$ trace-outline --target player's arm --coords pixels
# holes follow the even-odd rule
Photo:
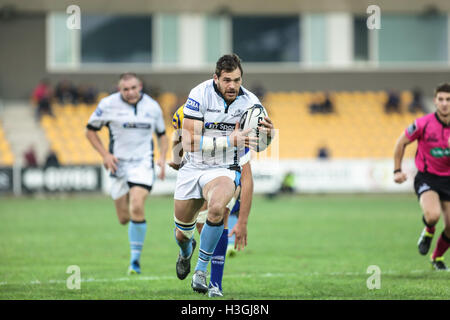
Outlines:
[[[182,131],[183,129],[182,135],[183,137],[181,142],[184,152],[188,152],[199,151],[201,147],[200,144],[203,139],[203,121],[201,120],[191,119],[186,117],[183,120]]]
[[[158,144],[159,152],[160,155],[158,161],[157,159],[157,164],[160,168],[160,172],[158,176],[159,180],[164,180],[165,176],[165,171],[166,157],[168,149],[168,139],[166,134],[165,132],[161,134],[157,134],[157,140]]]
[[[190,152],[203,150],[203,151],[207,152],[228,147],[241,146],[249,147],[253,149],[256,149],[258,138],[254,137],[250,137],[246,136],[251,132],[252,129],[240,130],[239,123],[237,122],[234,130],[229,136],[217,137],[213,137],[203,136],[203,121],[185,117],[183,121],[182,145],[185,152]]]
[[[156,164],[160,167],[160,171],[157,178],[164,181],[165,175],[166,158],[168,149],[168,140],[166,132],[165,123],[162,111],[159,106],[159,115],[155,123],[155,129],[154,133],[155,133],[157,137],[157,141],[159,152],[159,157]]]
[[[247,244],[247,229],[248,219],[250,212],[252,202],[253,188],[253,179],[250,162],[248,162],[242,166],[241,179],[240,207],[239,212],[239,217],[237,222],[230,234],[230,236],[235,233],[235,249],[239,250],[243,249]]]
[[[94,129],[88,125],[87,129],[86,127],[85,135],[88,140],[95,150],[102,156],[103,160],[104,167],[108,170],[110,170],[113,174],[117,169],[118,159],[108,151],[107,151],[97,133],[98,130]]]
[[[407,137],[405,133],[402,133],[402,134],[398,139],[395,146],[394,151],[394,181],[397,183],[403,183],[407,178],[405,173],[401,171],[402,160],[403,160],[405,149],[407,145],[411,143],[411,140]]]
[[[169,164],[169,166],[176,170],[178,170],[180,167],[183,155],[183,151],[181,143],[182,139],[179,128],[178,130],[175,130],[172,136],[172,160]]]

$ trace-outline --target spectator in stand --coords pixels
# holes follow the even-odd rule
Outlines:
[[[317,158],[322,160],[327,159],[330,157],[330,153],[328,148],[324,145],[320,146],[322,147],[319,147],[317,155]]]
[[[97,102],[97,91],[94,86],[83,84],[82,84],[78,86],[78,91],[77,95],[78,99],[78,103],[92,104]]]
[[[39,83],[33,91],[32,96],[32,100],[36,107],[36,118],[38,122],[43,114],[47,114],[53,116],[51,105],[52,95],[53,97],[53,91],[51,87],[48,79],[44,78]]]
[[[334,111],[333,103],[331,102],[330,97],[328,93],[325,94],[325,99],[323,103],[321,105],[320,112],[323,113],[327,114],[329,113],[333,113]]]
[[[24,153],[24,161],[25,167],[36,167],[38,166],[37,159],[34,147],[31,145]]]
[[[255,85],[254,83],[253,89],[251,91],[257,96],[260,101],[263,101],[264,97],[266,93],[266,89],[264,87],[261,83],[256,83]]]
[[[423,96],[422,92],[420,88],[416,88],[412,91],[413,97],[413,99],[408,108],[409,112],[412,113],[416,113],[417,111],[427,113],[423,100]]]
[[[47,156],[45,164],[45,168],[52,167],[59,167],[60,165],[59,161],[56,154],[53,150],[50,150]]]
[[[399,113],[401,113],[400,106],[400,100],[399,96],[397,92],[393,90],[390,90],[388,93],[388,99],[385,105],[385,112],[389,114],[390,113],[394,112]]]
[[[56,89],[55,96],[58,102],[63,105],[66,104],[75,104],[77,103],[78,95],[77,90],[69,80],[65,79],[64,79],[58,83],[56,87]]]
[[[161,88],[158,86],[154,85],[149,87],[148,86],[148,91],[151,96],[154,97],[155,100],[159,101],[160,96],[161,98],[161,92],[162,94]],[[145,91],[142,92],[146,93]]]
[[[332,102],[328,93],[326,93],[324,99],[320,98],[320,97],[315,99],[310,105],[310,112],[311,114],[320,113],[324,114],[333,113],[334,111],[334,107]]]
[[[311,114],[315,114],[320,112],[321,106],[320,100],[316,97],[314,97],[312,102],[309,106],[310,112]]]

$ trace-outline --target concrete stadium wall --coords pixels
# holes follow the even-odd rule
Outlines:
[[[422,12],[428,10],[450,11],[450,2],[446,0],[375,0],[294,0],[272,1],[250,0],[177,0],[153,0],[149,1],[137,0],[98,0],[94,1],[86,0],[0,0],[0,6],[5,5],[20,11],[39,12],[54,10],[60,10],[64,11],[67,6],[75,4],[81,7],[83,11],[110,13],[118,12],[125,13],[182,12],[205,12],[212,13],[227,12],[245,14],[252,14],[256,13],[263,14],[291,14],[297,12],[314,12],[337,11],[359,13],[365,13],[367,6],[375,4],[380,6],[384,12]]]
[[[0,98],[14,99],[21,98],[28,98],[32,90],[42,76],[46,76],[45,53],[45,14],[40,14],[29,17],[19,18],[12,20],[0,20]]]
[[[117,80],[117,74],[97,73],[48,73],[46,69],[46,45],[45,14],[35,14],[27,17],[19,17],[12,20],[0,20],[0,99],[27,99],[35,86],[41,78],[48,77],[53,84],[64,78],[70,78],[75,84],[84,83],[94,83],[100,91],[109,91]],[[262,68],[244,65],[244,86],[251,88],[257,83],[263,85],[266,89],[274,91],[333,90],[382,90],[394,87],[399,90],[408,89],[418,86],[422,88],[427,95],[431,95],[434,87],[439,83],[450,80],[450,69],[443,70],[437,69],[424,71],[403,69],[404,70],[368,70],[360,69],[356,71],[344,70],[329,70],[292,72],[288,70],[280,72],[276,67]],[[161,91],[170,91],[182,95],[187,94],[191,88],[200,82],[213,76],[213,65],[210,72],[205,70],[199,72],[173,71],[169,73],[158,71],[141,74],[147,85],[159,87]]]

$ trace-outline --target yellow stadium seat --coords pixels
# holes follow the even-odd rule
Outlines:
[[[280,158],[304,157],[309,158],[315,157],[318,146],[324,144],[328,146],[333,157],[344,158],[362,157],[375,158],[391,158],[396,139],[403,131],[417,116],[406,113],[385,115],[384,110],[384,103],[388,97],[385,91],[342,91],[329,93],[335,108],[336,113],[328,114],[309,114],[309,104],[313,101],[323,99],[325,92],[268,92],[264,101],[270,104],[271,108],[270,116],[279,130],[280,140]],[[405,100],[410,99],[410,92],[403,92],[401,97]],[[414,156],[414,150],[406,153],[406,157]]]

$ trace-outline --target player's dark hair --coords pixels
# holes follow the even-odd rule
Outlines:
[[[122,73],[119,77],[119,81],[124,80],[128,80],[132,78],[135,78],[139,80],[140,81],[141,81],[139,77],[138,77],[136,73],[130,72],[124,72],[126,73]]]
[[[439,85],[438,85],[435,90],[435,96],[440,92],[450,93],[450,83],[444,83]]]
[[[234,54],[228,54],[221,57],[220,57],[216,64],[215,74],[219,77],[223,71],[227,72],[231,72],[239,68],[241,72],[241,78],[243,75],[243,70],[241,65],[241,61],[238,55]]]

